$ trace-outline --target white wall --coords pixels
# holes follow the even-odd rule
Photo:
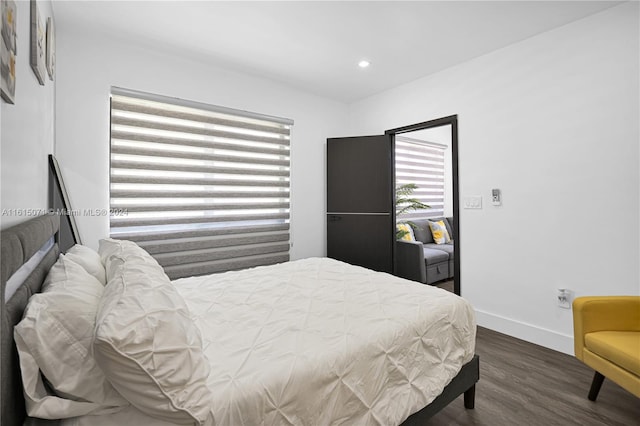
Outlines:
[[[461,293],[476,307],[478,324],[571,354],[573,350],[571,311],[556,307],[556,288],[565,287],[573,290],[576,296],[603,294],[640,294],[639,211],[639,57],[638,2],[629,2],[457,66],[351,105],[351,134],[369,134],[458,113],[461,195],[483,195],[483,210],[461,210]],[[490,188],[502,188],[503,206],[495,207],[490,204]]]
[[[144,46],[137,46],[108,37],[72,32],[60,27],[57,35],[58,45],[57,60],[60,77],[58,81],[56,154],[66,179],[69,195],[74,209],[107,209],[109,204],[109,95],[111,86],[116,86],[293,119],[295,123],[292,130],[292,232],[294,244],[291,253],[292,259],[324,255],[326,251],[325,220],[325,138],[343,135],[347,110],[346,105],[303,93],[271,81],[226,70]],[[97,248],[98,239],[108,237],[108,218],[79,216],[77,220],[83,243]]]
[[[45,211],[48,206],[48,154],[52,154],[54,147],[54,122],[55,82],[45,77],[45,85],[41,86],[31,68],[30,63],[30,3],[26,1],[17,1],[17,18],[16,22],[17,36],[16,79],[15,104],[9,104],[1,99],[0,176],[0,207],[4,213],[0,219],[0,227],[4,228],[29,219],[24,214],[29,213],[27,209],[37,209],[32,214],[37,215],[39,210]],[[53,16],[51,1],[37,1],[41,18],[46,25],[46,19]]]

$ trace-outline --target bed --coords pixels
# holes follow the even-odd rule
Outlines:
[[[180,364],[160,373],[157,385],[180,369],[188,365],[190,373],[182,375],[179,394],[166,387],[160,393],[148,395],[128,383],[131,364],[123,364],[111,345],[113,339],[104,336],[135,324],[137,337],[158,324],[148,321],[140,333],[140,318],[129,319],[106,308],[115,309],[116,303],[101,302],[96,330],[96,362],[105,369],[109,382],[117,388],[122,405],[114,409],[92,411],[60,421],[43,421],[27,418],[25,402],[32,386],[22,387],[26,369],[21,370],[12,329],[23,319],[30,296],[40,292],[48,272],[57,267],[58,254],[74,248],[58,246],[55,240],[60,224],[58,216],[48,214],[2,232],[2,425],[37,424],[90,425],[129,424],[148,425],[195,424],[420,424],[463,393],[465,408],[473,408],[475,384],[479,378],[479,359],[474,355],[475,325],[472,310],[466,301],[442,290],[324,258],[305,259],[272,266],[177,280],[162,288],[171,291],[157,303],[172,299],[184,301],[185,307],[162,316],[181,314],[170,326],[184,322],[184,344],[171,340],[166,344],[172,360],[183,360]],[[141,258],[134,270],[153,285],[161,279],[151,261],[128,245],[106,242],[106,272],[124,270],[123,259]],[[15,272],[38,252],[35,270],[15,289]],[[166,417],[161,410],[168,394],[171,398]],[[145,294],[155,294],[155,286],[138,289]],[[140,303],[138,299],[126,310],[133,312]],[[42,388],[56,385],[44,379]],[[154,350],[164,354],[161,341]],[[110,279],[103,300],[113,286]],[[109,255],[109,250],[119,250],[120,255]],[[143,394],[149,401],[139,400]]]

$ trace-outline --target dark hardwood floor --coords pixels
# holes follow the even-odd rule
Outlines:
[[[435,285],[440,288],[444,289],[450,292],[454,292],[454,280],[452,279],[448,279],[450,280],[446,280],[438,282]]]
[[[498,426],[550,426],[561,425],[600,426],[640,426],[640,400],[606,378],[596,402],[588,401],[587,396],[594,372],[572,356],[561,353],[483,328],[478,327],[476,352],[480,357],[480,380],[476,386],[475,410],[465,410],[461,396],[427,422],[425,426],[465,426],[469,425]]]

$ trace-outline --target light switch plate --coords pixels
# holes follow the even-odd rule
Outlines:
[[[502,203],[501,199],[502,201],[501,190],[499,189],[492,189],[492,205],[496,206],[500,206]]]
[[[482,197],[480,196],[467,196],[463,198],[463,203],[464,209],[482,209]]]

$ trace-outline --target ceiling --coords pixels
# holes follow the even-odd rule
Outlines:
[[[205,1],[53,1],[57,30],[85,31],[129,40],[231,69],[277,81],[325,97],[349,103],[447,68],[616,5],[622,2],[604,1],[368,1],[335,2],[290,1],[286,2]],[[371,66],[363,70],[356,65],[362,59],[370,60]]]

